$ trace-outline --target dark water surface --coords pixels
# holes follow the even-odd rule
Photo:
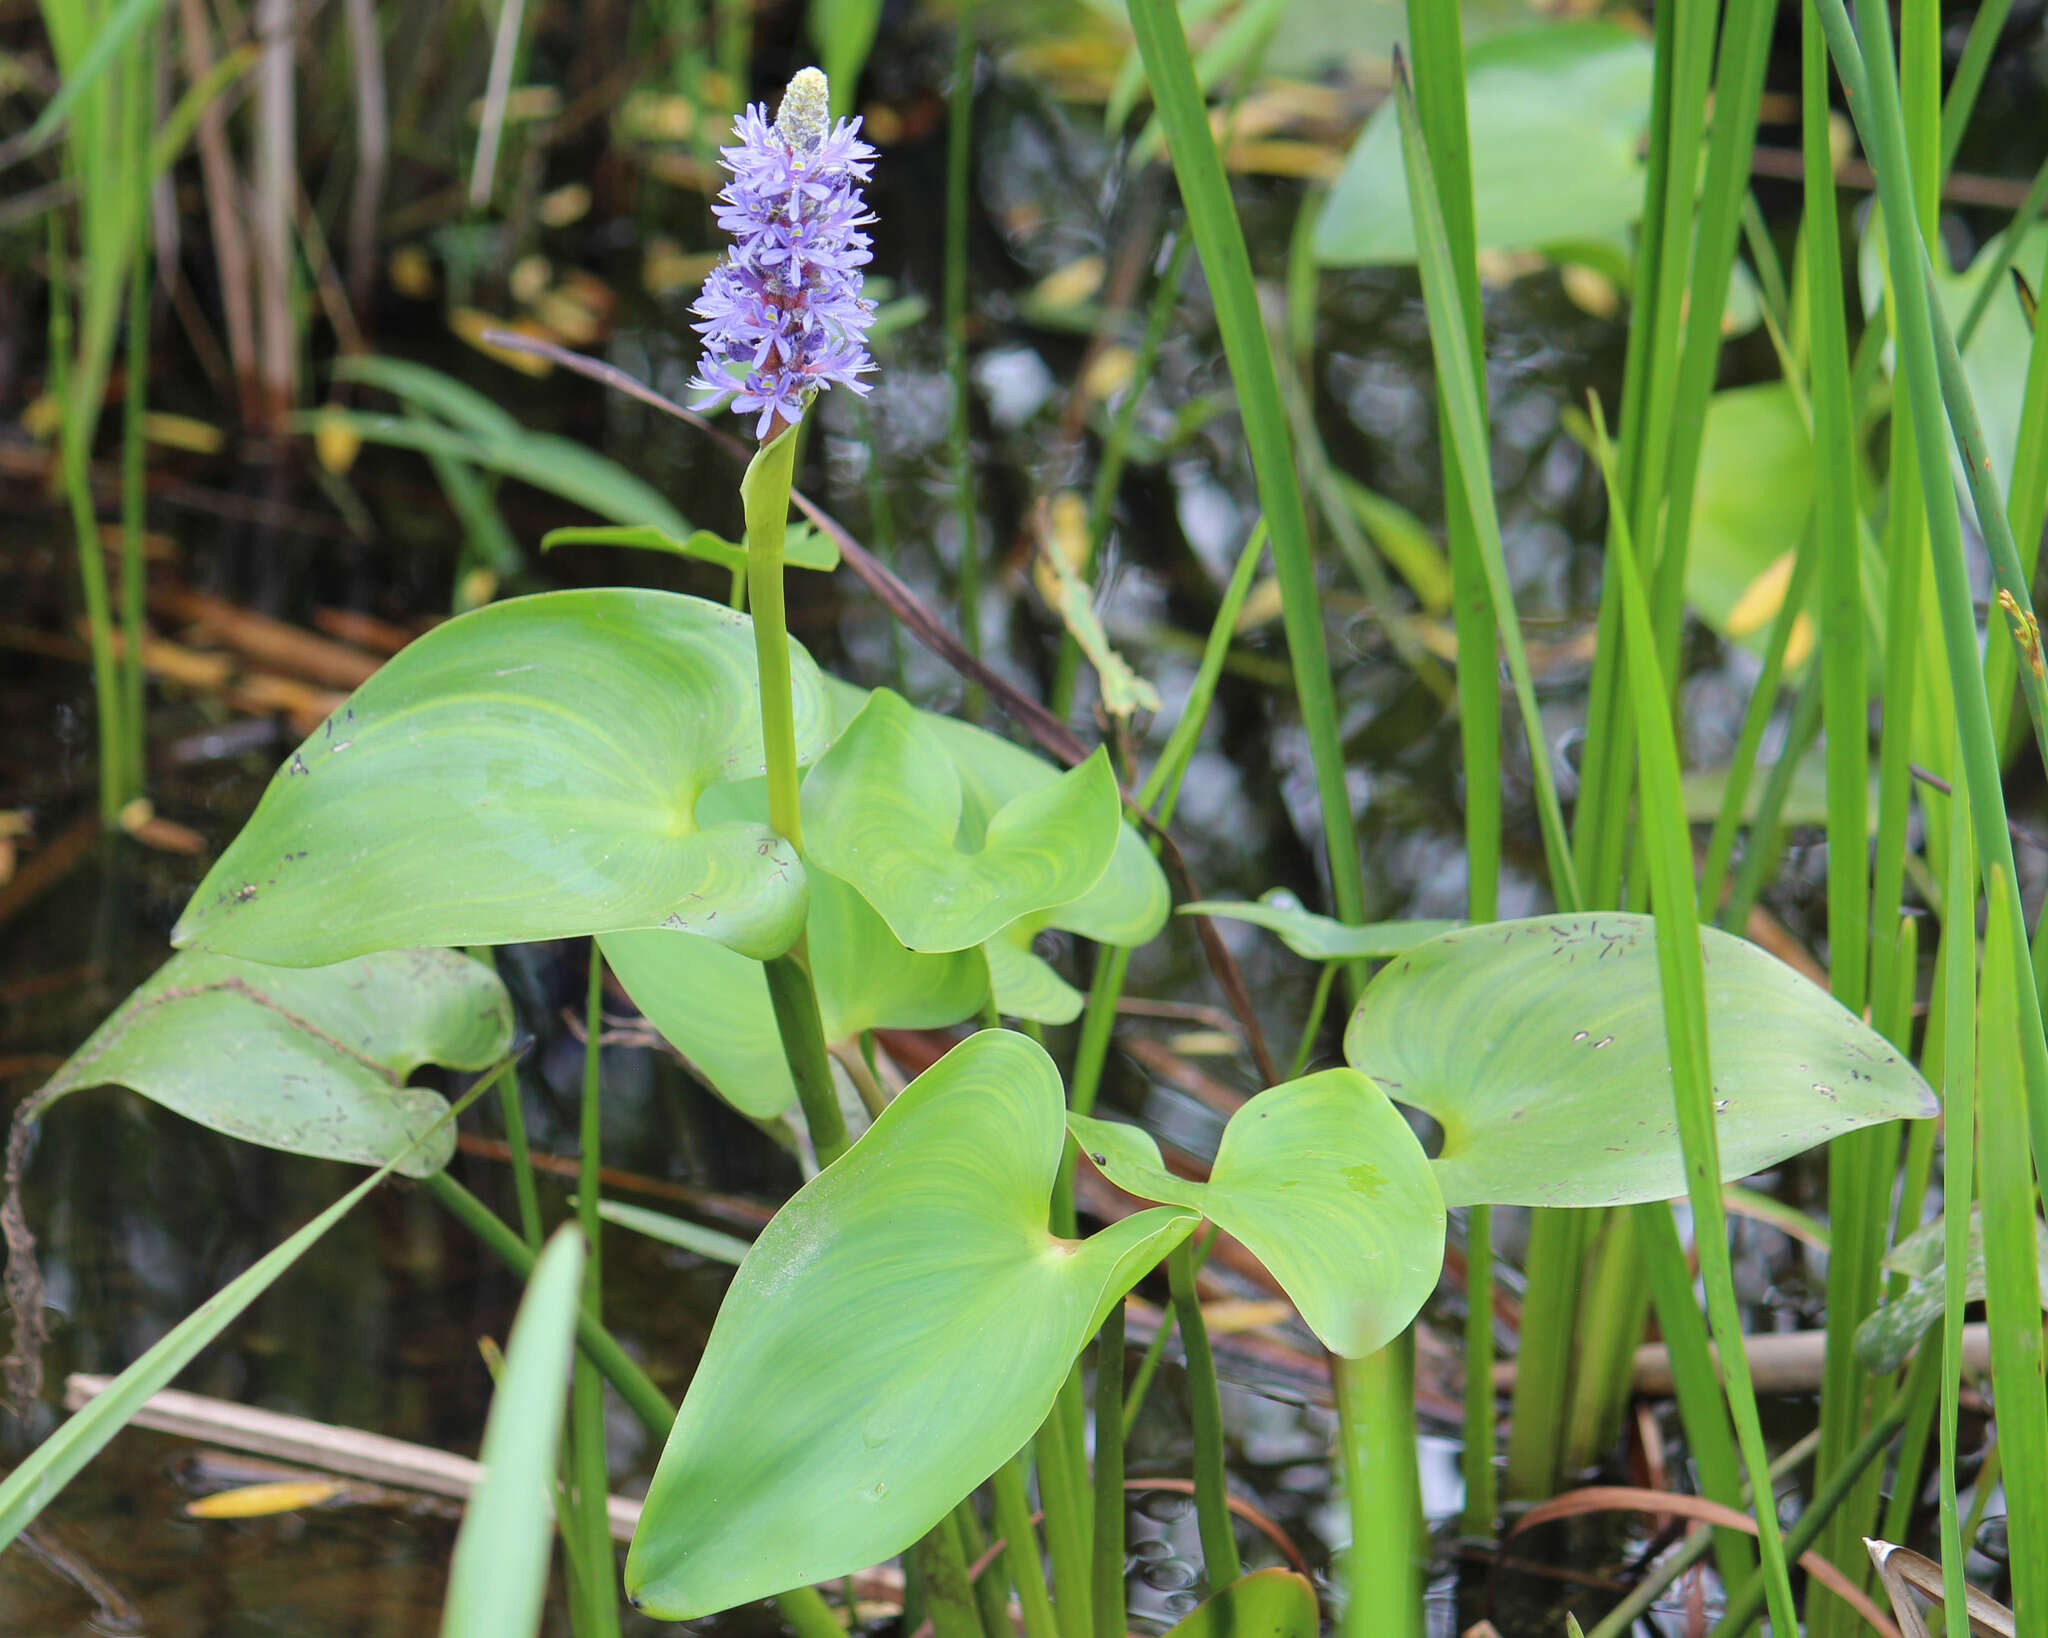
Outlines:
[[[395,1638],[433,1630],[455,1521],[438,1505],[354,1505],[239,1523],[189,1520],[191,1441],[126,1432],[45,1513],[34,1541],[0,1557],[0,1634]],[[972,248],[982,641],[991,659],[1033,693],[1045,689],[1058,636],[1022,574],[1033,497],[1092,481],[1098,441],[1066,439],[1059,416],[1086,338],[1026,316],[1034,282],[1086,254],[1114,259],[1163,218],[1158,177],[1130,180],[1092,122],[985,65]],[[53,1314],[45,1401],[7,1431],[15,1452],[49,1432],[67,1371],[115,1372],[354,1180],[348,1169],[234,1144],[116,1090],[68,1098],[45,1123],[27,1187]],[[390,1185],[330,1234],[178,1382],[185,1389],[472,1453],[489,1398],[477,1337],[504,1335],[519,1289],[417,1190]],[[1257,508],[1236,419],[1220,413],[1166,448],[1178,410],[1228,385],[1205,296],[1194,279],[1151,382],[1102,585],[1109,631],[1168,702],[1141,749],[1156,753],[1185,699],[1198,641]],[[1602,515],[1597,479],[1562,422],[1589,386],[1617,397],[1625,330],[1572,305],[1554,274],[1537,273],[1488,294],[1490,381],[1509,562],[1532,638],[1565,640],[1592,624]],[[1322,541],[1331,643],[1373,917],[1458,915],[1465,899],[1455,722],[1400,659],[1330,541]],[[7,926],[0,947],[0,1065],[11,1100],[27,1094],[168,951],[164,937],[204,864],[107,844]],[[190,583],[302,623],[321,604],[399,618],[445,609],[457,529],[416,458],[370,449],[352,478],[379,527],[376,540],[230,520],[163,499],[151,520],[176,538]],[[1273,623],[1244,641],[1252,675],[1227,676],[1180,807],[1179,828],[1196,879],[1211,897],[1249,897],[1278,884],[1322,904],[1312,775]],[[890,339],[864,423],[842,393],[822,406],[800,481],[872,544],[868,462],[891,501],[904,576],[948,610],[962,549],[948,476],[949,388],[939,325],[927,319]],[[1313,354],[1314,411],[1337,466],[1440,525],[1439,471],[1424,319],[1411,275],[1325,275]],[[383,346],[456,371],[531,422],[586,439],[666,489],[693,520],[737,534],[736,468],[687,430],[562,376],[537,385],[452,346],[425,308],[389,300],[380,315]],[[799,1180],[787,1158],[654,1051],[623,1045],[606,1053],[606,1164],[772,1202]],[[85,667],[0,648],[0,807],[30,806],[45,840],[92,806],[92,708]],[[1238,1474],[1323,1572],[1349,1532],[1327,1468],[1332,1416],[1273,1387],[1226,1386]],[[683,1391],[727,1276],[716,1266],[617,1232],[606,1247],[608,1320],[673,1398]],[[225,844],[291,742],[259,731],[250,750],[200,757],[188,741],[229,724],[214,707],[161,690],[152,713],[157,810]],[[507,974],[537,1045],[522,1071],[528,1124],[538,1147],[573,1154],[580,1048],[562,1015],[581,1001],[581,951],[538,946],[507,957]],[[939,299],[943,129],[888,154],[876,178],[878,270],[898,293]],[[70,547],[56,513],[19,485],[16,527],[0,535],[0,601],[13,628],[72,629]],[[868,685],[896,677],[886,615],[845,575],[794,584],[796,632],[826,664]],[[1163,1623],[1195,1602],[1195,1526],[1184,1498],[1153,1496],[1132,1515],[1134,1609]],[[635,298],[607,356],[675,393],[695,362],[684,297]],[[1315,976],[1270,939],[1227,928],[1277,1052],[1295,1040]],[[1725,761],[1754,667],[1703,641],[1689,687],[1698,762]],[[714,577],[650,556],[585,550],[532,558],[530,586],[631,581],[723,595]],[[1212,1147],[1220,1118],[1119,1054],[1105,1096],[1186,1148]],[[1192,938],[1177,925],[1133,962],[1133,996],[1218,1004]],[[927,102],[944,77],[950,40],[909,26],[886,36],[872,93]],[[1508,915],[1545,909],[1523,749],[1510,737]],[[1177,1372],[1165,1370],[1130,1448],[1133,1475],[1186,1473],[1188,1445]],[[562,235],[546,248],[634,290],[640,229],[630,220]],[[1255,261],[1277,279],[1301,191],[1263,183],[1242,193]],[[1611,1567],[1627,1538],[1584,1522],[1516,1550],[1537,1561]],[[1547,733],[1568,751],[1584,717],[1585,665],[1566,661],[1541,678]],[[1492,1613],[1504,1632],[1554,1630],[1559,1587],[1508,1576]],[[307,474],[213,471],[205,481],[333,519]],[[1425,1494],[1440,1521],[1458,1506],[1454,1426],[1425,1419]],[[610,1425],[615,1489],[643,1485],[657,1452],[616,1403]],[[499,498],[522,545],[569,515],[511,484]],[[923,704],[959,702],[953,675],[913,645],[902,681]],[[1818,890],[1796,851],[1774,908],[1800,927]],[[503,1168],[464,1155],[455,1175],[509,1212]],[[1484,1570],[1467,1568],[1457,1625],[1489,1612]],[[661,227],[706,242],[697,208],[668,199]],[[1760,1288],[1797,1270],[1771,1246],[1756,1247]],[[1229,1085],[1254,1089],[1249,1063],[1226,1056],[1204,1066]],[[764,1611],[717,1621],[721,1635],[764,1629]],[[467,1124],[495,1135],[496,1109],[480,1103]],[[1181,1026],[1133,1019],[1129,1029],[1165,1037]]]

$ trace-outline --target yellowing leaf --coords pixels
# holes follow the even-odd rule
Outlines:
[[[1342,169],[1343,161],[1340,155],[1319,143],[1294,139],[1268,139],[1235,143],[1228,152],[1228,166],[1237,172],[1324,181],[1332,180]]]
[[[62,408],[54,394],[43,393],[25,407],[20,418],[21,427],[36,441],[45,441],[54,436],[61,424]]]
[[[544,379],[555,368],[549,359],[493,345],[482,338],[486,329],[503,328],[549,340],[541,326],[530,320],[507,322],[479,309],[460,307],[449,315],[450,328],[462,339],[482,353],[531,377]]]
[[[1138,709],[1157,712],[1162,707],[1158,692],[1114,650],[1093,607],[1091,586],[1077,574],[1069,559],[1077,544],[1080,555],[1086,554],[1085,505],[1077,494],[1065,491],[1047,511],[1046,527],[1041,531],[1040,552],[1034,572],[1039,588],[1096,671],[1104,709],[1114,717],[1127,718]]]
[[[1082,390],[1091,399],[1104,400],[1119,392],[1130,382],[1137,355],[1132,348],[1121,344],[1111,344],[1101,349],[1090,362],[1082,377]]]
[[[1235,626],[1238,634],[1254,630],[1279,618],[1282,610],[1281,592],[1276,578],[1267,577],[1255,583],[1242,604]]]
[[[191,1501],[183,1510],[188,1517],[215,1519],[242,1519],[268,1516],[321,1506],[347,1493],[349,1487],[341,1481],[309,1479],[258,1483],[223,1491]]]
[[[322,412],[316,423],[314,437],[316,453],[323,468],[335,476],[344,476],[351,470],[361,447],[361,436],[346,415],[331,408]]]
[[[549,192],[541,197],[536,208],[538,216],[543,225],[553,228],[565,227],[579,220],[590,211],[593,193],[585,183],[572,182]]]
[[[216,454],[224,445],[224,435],[218,427],[190,417],[159,412],[147,412],[144,418],[144,434],[151,442],[200,454]]]
[[[1743,637],[1763,629],[1775,618],[1788,592],[1795,566],[1795,552],[1788,550],[1775,559],[1751,581],[1738,597],[1727,618],[1726,628],[1730,636]]]
[[[1053,308],[1077,307],[1099,292],[1105,276],[1105,265],[1102,257],[1090,255],[1080,258],[1048,275],[1039,282],[1032,295],[1032,301]]]
[[[436,281],[431,260],[425,251],[417,246],[401,246],[391,254],[387,269],[387,275],[394,289],[407,298],[418,300],[429,299],[434,294]]]

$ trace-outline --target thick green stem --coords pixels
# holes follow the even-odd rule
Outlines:
[[[1071,1372],[1054,1410],[1036,1435],[1037,1470],[1047,1552],[1051,1562],[1059,1628],[1064,1638],[1093,1638],[1092,1603],[1092,1506],[1085,1473],[1081,1468],[1080,1446],[1070,1436],[1067,1400],[1079,1398],[1078,1372]]]
[[[1228,1502],[1225,1443],[1215,1366],[1196,1289],[1192,1250],[1189,1241],[1182,1241],[1168,1256],[1168,1271],[1175,1313],[1181,1331],[1186,1364],[1194,1450],[1194,1474],[1199,1528],[1209,1586],[1217,1591],[1234,1581],[1242,1574]]]
[[[569,1460],[574,1482],[574,1518],[588,1574],[577,1631],[591,1638],[612,1638],[618,1631],[615,1561],[608,1516],[609,1480],[602,1377],[588,1358],[578,1358],[573,1376]],[[604,960],[594,939],[590,945],[585,1021],[584,1065],[580,1111],[577,1216],[586,1247],[581,1311],[594,1325],[602,1322],[600,1181],[601,1163],[601,1055]]]
[[[1422,1584],[1422,1520],[1413,1423],[1413,1332],[1371,1356],[1333,1359],[1344,1482],[1352,1529],[1344,1579],[1354,1591],[1344,1614],[1344,1638],[1421,1638],[1423,1631]]]
[[[772,1003],[785,1054],[820,1164],[828,1165],[849,1147],[849,1137],[833,1079],[815,992],[809,972],[795,952],[769,960],[763,964]]]
[[[1098,1635],[1115,1635],[1126,1631],[1123,1400],[1125,1337],[1124,1303],[1117,1301],[1106,1318],[1098,1340],[1095,1386],[1093,1622]]]
[[[577,1322],[578,1345],[654,1437],[665,1440],[676,1412],[655,1384],[600,1323],[586,1311],[579,1311]],[[483,1243],[484,1247],[522,1279],[530,1276],[537,1254],[483,1202],[444,1172],[423,1179],[425,1188]]]
[[[803,846],[783,572],[785,539],[796,446],[796,427],[791,425],[757,452],[741,481],[747,532],[747,581],[754,628],[770,825],[801,852]]]
[[[940,1520],[916,1546],[927,1610],[937,1638],[985,1638],[955,1520],[950,1514]]]
[[[1022,1453],[1000,1467],[991,1480],[995,1526],[1004,1538],[1011,1576],[1018,1592],[1026,1638],[1060,1638],[1032,1524],[1024,1457]]]

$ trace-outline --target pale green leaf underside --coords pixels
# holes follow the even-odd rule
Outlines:
[[[895,693],[878,689],[805,779],[803,801],[809,852],[817,864],[855,887],[909,949],[936,952],[976,946],[1019,917],[1075,901],[1103,876],[1121,828],[1120,805],[1105,751],[1034,790],[1018,794],[989,816],[978,842],[963,820],[963,777],[927,723]]]
[[[1392,961],[1368,986],[1346,1031],[1345,1056],[1394,1098],[1432,1114],[1446,1132],[1436,1171],[1446,1204],[1606,1205],[1669,1198],[1686,1192],[1662,1013],[1653,917],[1600,912],[1496,923],[1443,935]],[[1714,1099],[1724,1181],[1738,1179],[1845,1132],[1893,1118],[1928,1118],[1938,1106],[1924,1080],[1887,1042],[1805,978],[1748,942],[1707,927],[1702,930]]]
[[[616,976],[651,1023],[691,1061],[717,1091],[743,1113],[765,1120],[785,1110],[795,1096],[761,965],[701,937],[656,930],[604,935],[600,942]],[[809,870],[808,948],[827,1043],[846,1041],[874,1028],[936,1028],[960,1022],[978,1013],[988,988],[988,974],[978,949],[932,955],[907,951],[857,893],[822,869]]]
[[[1903,1364],[1930,1327],[1940,1319],[1946,1303],[1945,1220],[1939,1217],[1900,1241],[1884,1259],[1884,1268],[1910,1277],[1906,1291],[1886,1300],[1858,1326],[1854,1347],[1859,1362],[1872,1373],[1889,1374]],[[1971,1204],[1964,1283],[1964,1301],[1984,1301],[1987,1291],[1982,1231],[1982,1203]],[[2048,1309],[2048,1225],[2035,1219],[2037,1280],[2044,1309]]]
[[[1182,905],[1177,913],[1243,921],[1276,933],[1292,952],[1309,960],[1328,961],[1391,957],[1463,924],[1448,920],[1393,921],[1354,926],[1305,910],[1298,899],[1285,889],[1271,889],[1257,901],[1200,901]]]
[[[1159,934],[1169,913],[1170,894],[1164,873],[1141,834],[1128,823],[1120,823],[1108,867],[1082,895],[1052,908],[1039,922],[1105,944],[1134,947]],[[1045,788],[1060,777],[1060,769],[1031,752],[969,723],[922,711],[918,719],[930,727],[960,773],[963,795],[963,835],[978,846],[991,816],[1013,800]]]
[[[1290,1570],[1275,1567],[1246,1574],[1206,1599],[1170,1629],[1164,1638],[1315,1638],[1320,1628],[1318,1605],[1312,1584]]]
[[[661,1619],[687,1619],[868,1566],[904,1550],[1026,1442],[1048,1413],[1073,1358],[1113,1302],[1196,1222],[1189,1213],[1144,1211],[1081,1243],[1055,1239],[1044,1225],[1063,1142],[1063,1099],[1057,1073],[1043,1051],[1021,1035],[987,1030],[963,1042],[901,1094],[850,1151],[802,1189],[765,1229],[731,1286],[649,1492],[626,1566],[627,1593]]]
[[[1000,1015],[1060,1026],[1074,1021],[1083,1010],[1084,998],[1048,963],[1029,949],[1030,936],[1018,940],[1015,927],[1001,931],[981,947],[985,954],[995,1004]]]
[[[1614,241],[1641,215],[1643,187],[1642,136],[1649,119],[1653,53],[1649,40],[1612,22],[1590,20],[1506,29],[1474,42],[1468,52],[1466,93],[1478,241],[1482,248],[1523,249],[1577,240]],[[1367,122],[1330,191],[1315,236],[1315,255],[1322,265],[1413,263],[1417,254],[1394,107],[1390,98]]]
[[[1067,1120],[1080,1148],[1112,1183],[1137,1196],[1200,1211],[1251,1250],[1286,1291],[1305,1321],[1332,1352],[1353,1358],[1374,1352],[1405,1329],[1435,1285],[1444,1257],[1444,1206],[1428,1160],[1402,1115],[1372,1083],[1354,1070],[1335,1068],[1270,1089],[1241,1107],[1228,1123],[1207,1184],[1177,1177],[1164,1167],[1153,1139],[1137,1127],[1071,1114]]]
[[[695,800],[709,786],[763,770],[751,623],[717,604],[661,592],[609,589],[553,593],[491,605],[438,627],[390,661],[294,753],[188,906],[173,940],[276,964],[319,965],[377,949],[507,943],[661,925],[696,932],[763,959],[785,950],[802,926],[806,888],[796,854],[761,824],[697,825]],[[799,754],[816,754],[826,719],[814,666],[792,649]]]
[[[540,542],[544,552],[559,546],[580,544],[636,548],[704,561],[734,573],[744,573],[747,562],[746,546],[731,543],[709,530],[699,529],[680,537],[650,525],[631,526],[568,526],[547,532]],[[786,535],[784,558],[786,566],[822,571],[836,569],[841,556],[833,538],[807,525],[792,522]]]
[[[116,1083],[223,1135],[289,1152],[375,1166],[407,1152],[398,1169],[416,1177],[439,1171],[454,1151],[453,1125],[427,1136],[449,1107],[437,1093],[403,1083],[424,1062],[472,1072],[487,1067],[508,1051],[513,1024],[509,999],[493,972],[466,956],[437,948],[381,952],[323,968],[276,968],[196,951],[178,953],[120,1006],[66,1063],[41,1094],[46,1101],[85,1087]]]

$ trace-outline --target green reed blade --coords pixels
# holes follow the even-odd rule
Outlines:
[[[2006,1486],[2014,1609],[2022,1631],[2036,1629],[2048,1613],[2048,1490],[2027,1476],[2048,1473],[2048,1395],[2044,1395],[2044,1364],[2036,1256],[2036,1191],[2026,1143],[2030,1105],[2019,1073],[2015,1037],[2040,1028],[2027,1022],[2024,1003],[2035,993],[2026,978],[2023,937],[2009,878],[2000,880],[2001,864],[1987,873],[1989,908],[1979,1020],[1978,1080],[1979,1168],[1993,1379],[1997,1386],[1998,1434],[2007,1472],[2019,1481]]]
[[[1663,982],[1665,1027],[1670,1040],[1674,1093],[1703,1282],[1739,1447],[1752,1485],[1770,1613],[1775,1630],[1789,1634],[1798,1631],[1775,1508],[1770,1505],[1768,1463],[1743,1342],[1726,1233],[1706,1027],[1704,970],[1676,743],[1644,592],[1625,525],[1613,533],[1610,566],[1620,576],[1624,631],[1641,772],[1642,829],[1649,840],[1648,857]],[[1617,487],[1602,430],[1601,456],[1611,492]]]
[[[2011,0],[1988,0],[1977,9],[1942,110],[1940,169],[1944,177],[1952,168],[2000,35],[2011,10]]]
[[[1550,758],[1506,567],[1494,497],[1483,407],[1476,387],[1478,362],[1470,343],[1470,328],[1434,178],[1433,163],[1404,65],[1397,57],[1395,73],[1404,162],[1419,251],[1419,263],[1443,417],[1450,427],[1461,489],[1451,497],[1451,507],[1465,509],[1522,717],[1554,899],[1561,910],[1578,909],[1581,899],[1568,839],[1563,825]]]
[[[1923,279],[1902,275],[1894,278],[1900,390],[1907,401],[1927,504],[1939,617],[1978,849],[1989,880],[1997,882],[2016,926],[2022,921],[1988,697],[1984,694],[1970,589],[1957,508],[1934,499],[1951,493],[1943,432],[1944,413],[1927,288]],[[1883,6],[1859,0],[1859,18],[1873,48],[1866,58],[1840,0],[1813,0],[1877,173],[1892,268],[1914,270],[1922,253],[1909,174],[1898,83],[1892,71],[1889,15]],[[2018,994],[2020,1043],[2029,1127],[2036,1157],[2048,1157],[2048,1038],[2043,1037],[2040,1000],[2031,981]]]
[[[1471,507],[1446,507],[1459,661],[1456,672],[1464,788],[1469,920],[1480,923],[1497,917],[1502,846],[1500,691],[1496,655],[1499,632]],[[1485,415],[1484,342],[1461,21],[1456,0],[1408,0],[1407,18],[1414,65],[1417,120],[1436,173],[1444,239],[1471,364],[1472,391]],[[1465,1481],[1464,1531],[1471,1536],[1491,1536],[1498,1510],[1495,1444],[1493,1285],[1490,1208],[1477,1206],[1468,1213],[1467,1310],[1464,1345],[1466,1384],[1462,1467]],[[1467,488],[1446,401],[1439,397],[1438,422],[1446,495],[1459,495]]]
[[[958,613],[956,621],[964,647],[977,659],[981,652],[979,609],[981,575],[970,422],[971,386],[968,370],[967,323],[967,233],[972,200],[972,140],[973,81],[976,58],[976,21],[973,0],[964,0],[957,17],[952,82],[948,105],[944,284],[943,297],[947,369],[954,393],[948,440],[955,516],[959,536],[957,576]],[[967,715],[979,715],[979,689],[969,684]]]
[[[1968,799],[1966,791],[1953,797],[1944,971],[1948,1015],[1953,1022],[1947,1033],[1943,1086],[1946,1138],[1943,1186],[1945,1280],[1940,1401],[1940,1479],[1939,1506],[1947,1638],[1969,1638],[1965,1594],[1965,1553],[1957,1495],[1958,1409],[1961,1386],[1961,1346],[1969,1257],[1970,1205],[1974,1191],[1976,1031],[1966,1022],[1974,1012],[1976,969],[1976,871],[1969,829]]]
[[[1819,617],[1828,813],[1828,940],[1830,992],[1854,1011],[1864,1008],[1869,980],[1868,702],[1855,419],[1846,331],[1840,216],[1832,172],[1825,41],[1810,10],[1803,13],[1802,90],[1807,315],[1816,482],[1814,523],[1822,566]],[[1853,1353],[1854,1330],[1875,1302],[1897,1151],[1896,1133],[1877,1128],[1846,1135],[1829,1146],[1828,1180],[1832,1242],[1816,1483],[1826,1484],[1842,1472],[1862,1425],[1872,1384]],[[1821,1549],[1837,1564],[1862,1565],[1860,1542],[1874,1519],[1881,1475],[1874,1472],[1850,1485]],[[1847,1608],[1831,1598],[1809,1613],[1819,1626]]]
[[[1747,707],[1730,762],[1721,805],[1710,835],[1698,894],[1703,909],[1711,916],[1720,902],[1738,832],[1748,805],[1749,792],[1764,734],[1774,717],[1789,644],[1798,619],[1805,610],[1823,549],[1816,535],[1810,533],[1802,542],[1795,558],[1793,575],[1767,637],[1762,666]],[[1774,816],[1760,811],[1749,821],[1752,843],[1772,826]],[[1797,762],[1797,756],[1779,759],[1782,766]]]
[[[452,1555],[440,1630],[443,1638],[515,1638],[540,1631],[553,1523],[549,1489],[564,1421],[565,1389],[583,1259],[583,1243],[574,1227],[564,1224],[541,1254],[511,1329],[482,1441],[483,1478],[467,1503]],[[597,1591],[617,1609],[611,1577],[607,1573]]]
[[[1291,663],[1315,770],[1333,893],[1340,920],[1363,922],[1364,889],[1313,561],[1283,404],[1252,277],[1250,260],[1178,16],[1169,0],[1133,0],[1129,14],[1212,296],[1273,547]]]

